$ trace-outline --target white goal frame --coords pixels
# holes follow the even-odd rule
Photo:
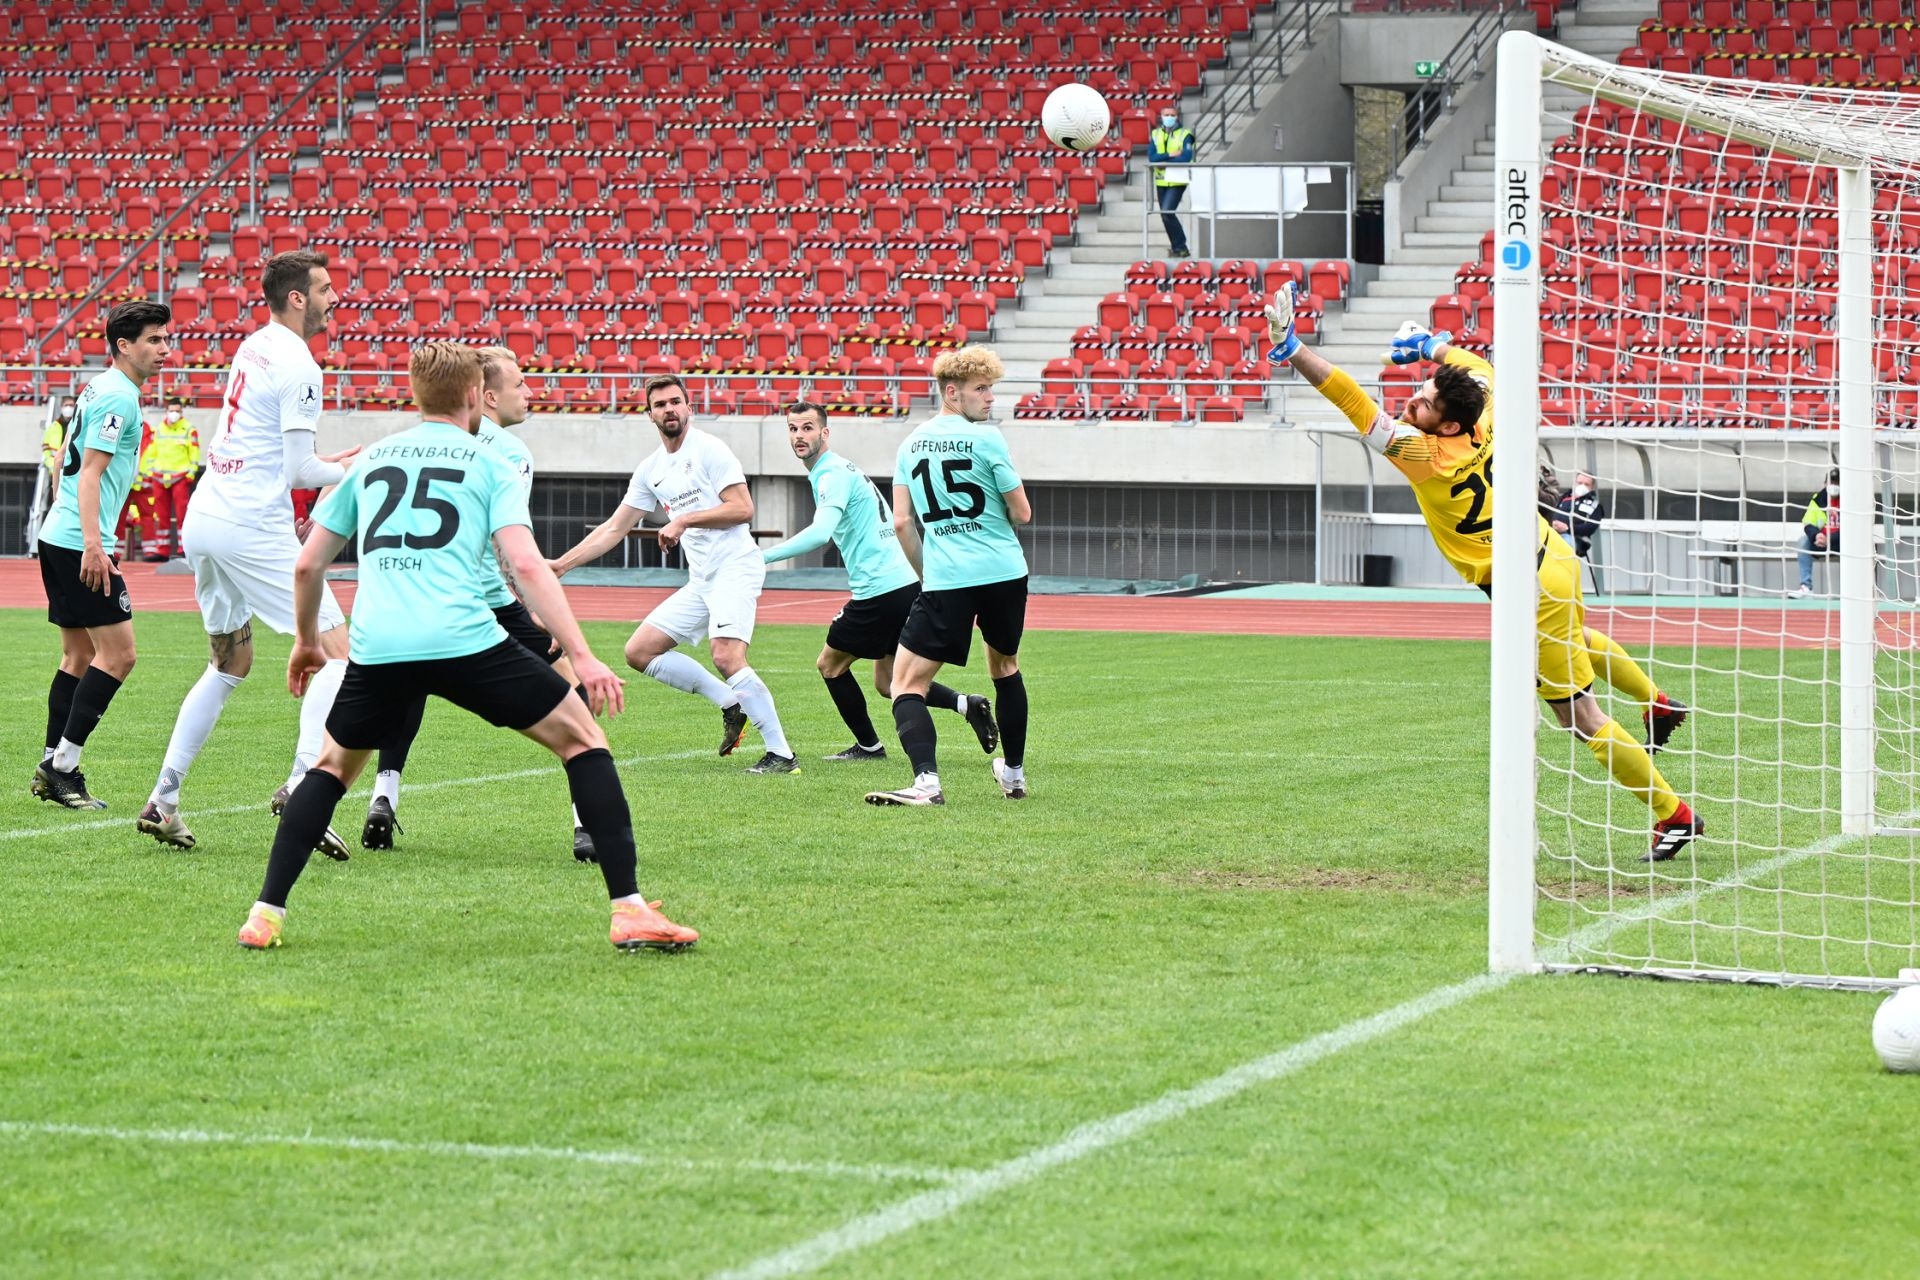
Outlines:
[[[1787,111],[1778,103],[1715,101],[1709,81],[1605,63],[1517,30],[1497,45],[1492,362],[1500,375],[1493,419],[1500,444],[1495,463],[1489,838],[1489,965],[1497,973],[1599,968],[1672,977],[1874,988],[1898,985],[1890,980],[1725,969],[1660,970],[1581,962],[1577,948],[1540,949],[1536,931],[1540,709],[1536,692],[1535,470],[1540,418],[1542,101],[1548,80],[1687,126],[1703,128],[1838,170],[1837,429],[1833,433],[1840,473],[1840,827],[1848,837],[1873,834],[1875,772],[1875,431],[1873,393],[1872,165],[1881,139],[1835,113]]]

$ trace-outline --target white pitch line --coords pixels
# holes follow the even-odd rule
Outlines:
[[[557,760],[552,765],[488,775],[438,780],[408,784],[405,791],[409,794],[497,783],[547,775],[564,771]],[[98,830],[127,825],[132,819],[121,817],[93,819],[40,828],[0,831],[0,842],[66,834],[77,831]],[[665,754],[634,756],[615,762],[621,767],[703,757],[709,752],[695,750]],[[192,810],[193,818],[224,816],[265,811],[264,803]]]
[[[1234,1068],[1192,1087],[1169,1092],[1140,1107],[1081,1126],[1059,1141],[976,1173],[961,1175],[951,1184],[912,1196],[853,1219],[836,1228],[737,1268],[717,1273],[711,1280],[764,1280],[808,1274],[844,1256],[927,1223],[938,1221],[987,1196],[1022,1185],[1052,1170],[1122,1143],[1149,1129],[1299,1071],[1347,1049],[1356,1048],[1435,1014],[1504,987],[1519,974],[1487,974],[1429,991],[1419,997]],[[1597,922],[1576,934],[1568,946],[1542,958],[1551,963],[1565,963],[1560,951],[1602,945],[1611,934],[1647,918],[1680,910],[1717,891],[1739,887],[1806,859],[1835,851],[1856,837],[1830,836],[1799,850],[1790,851],[1674,897],[1638,906],[1614,919]]]
[[[690,1171],[737,1171],[889,1181],[951,1182],[965,1176],[953,1170],[892,1165],[743,1159],[735,1160],[703,1160],[638,1152],[529,1145],[507,1145],[292,1134],[245,1134],[198,1130],[145,1130],[58,1123],[0,1121],[0,1137],[64,1137],[144,1144],[256,1146],[283,1146],[410,1156],[455,1157],[488,1160],[538,1160]]]

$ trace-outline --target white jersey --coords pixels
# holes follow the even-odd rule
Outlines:
[[[292,430],[316,431],[323,399],[322,372],[304,341],[283,324],[269,323],[248,336],[238,349],[230,371],[219,424],[205,451],[205,472],[191,499],[192,510],[249,527],[292,526],[289,486],[283,470],[283,433]]]
[[[649,455],[634,472],[622,504],[647,512],[663,510],[670,518],[708,510],[721,504],[721,491],[731,485],[747,483],[740,462],[723,442],[708,433],[688,427],[678,450],[669,454],[664,447]],[[765,568],[747,525],[743,523],[722,528],[687,528],[681,543],[693,579],[709,579],[737,563]]]

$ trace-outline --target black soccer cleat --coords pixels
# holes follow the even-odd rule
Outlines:
[[[722,708],[723,726],[723,734],[718,754],[723,757],[730,755],[739,745],[749,721],[746,713],[740,704],[735,704],[729,707]]]
[[[574,830],[573,843],[573,854],[577,862],[586,863],[597,863],[597,852],[591,836],[586,828],[577,826]]]
[[[990,700],[983,696],[967,696],[965,718],[974,731],[983,751],[991,755],[999,741],[997,724],[994,718]]]
[[[79,769],[63,772],[53,767],[51,761],[46,761],[36,772],[36,783],[44,782],[44,789],[35,789],[40,799],[77,810],[102,810],[108,807],[107,803],[94,797],[89,793],[83,773]]]
[[[325,828],[319,841],[314,845],[314,850],[333,860],[340,861],[350,860],[350,851],[344,841],[330,825]],[[292,789],[284,783],[270,799],[270,812],[278,819],[292,794]]]
[[[43,800],[49,799],[49,783],[45,773],[50,766],[49,762],[43,760],[41,764],[36,766],[30,784],[30,794],[35,798]]]
[[[1672,860],[1696,838],[1704,833],[1704,824],[1688,805],[1682,802],[1680,807],[1670,819],[1655,823],[1650,851],[1639,861],[1653,863]]]
[[[753,774],[797,774],[801,772],[796,758],[792,756],[784,756],[768,751],[747,772]]]
[[[1647,741],[1649,754],[1657,753],[1665,747],[1672,736],[1685,722],[1689,715],[1689,707],[1660,692],[1650,707],[1643,711],[1643,723],[1648,735]]]
[[[823,758],[827,762],[846,762],[876,760],[884,760],[888,757],[883,744],[877,744],[870,748],[857,743],[844,750]]]
[[[370,850],[390,850],[394,847],[393,837],[396,832],[404,833],[404,829],[399,823],[389,800],[383,796],[376,796],[370,803],[361,836],[362,848]]]

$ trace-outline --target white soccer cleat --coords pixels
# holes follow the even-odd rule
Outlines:
[[[944,806],[944,794],[936,781],[930,784],[916,780],[914,785],[897,790],[868,793],[865,797],[867,803],[883,807],[913,807]]]
[[[1007,766],[1003,758],[995,758],[992,762],[993,775],[1000,786],[1005,797],[1010,800],[1022,800],[1028,797],[1028,790],[1023,770],[1017,772]]]

